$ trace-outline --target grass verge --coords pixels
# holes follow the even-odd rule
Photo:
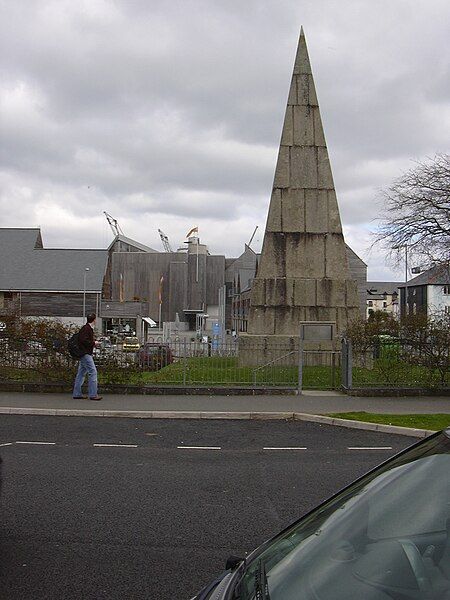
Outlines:
[[[450,426],[450,414],[444,414],[440,413],[436,414],[378,414],[362,412],[348,412],[346,413],[331,413],[327,415],[331,417],[375,423],[422,429],[425,429],[437,431]]]

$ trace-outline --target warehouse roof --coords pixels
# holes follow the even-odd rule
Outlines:
[[[50,291],[57,292],[84,291],[84,276],[86,272],[86,291],[93,292],[101,292],[106,268],[108,255],[107,250],[95,249],[43,249],[40,228],[0,228],[0,291]],[[84,270],[89,267],[88,273]]]

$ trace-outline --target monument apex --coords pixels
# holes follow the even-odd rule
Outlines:
[[[252,288],[247,338],[261,339],[261,336],[298,336],[301,323],[333,323],[335,337],[344,332],[348,322],[358,316],[359,306],[356,283],[350,276],[337,199],[305,37],[302,28],[299,40],[288,97],[259,267]]]

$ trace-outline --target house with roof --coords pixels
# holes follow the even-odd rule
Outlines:
[[[366,288],[366,301],[367,319],[373,312],[380,311],[391,315],[395,318],[398,318],[399,314],[399,282],[390,282],[368,281]]]
[[[88,249],[60,249],[44,248],[40,228],[0,228],[0,315],[14,314],[26,317],[44,317],[57,318],[63,322],[79,324],[84,323],[84,315],[90,312],[99,314],[108,254],[106,250]]]
[[[429,316],[438,313],[450,313],[450,262],[444,262],[436,265],[410,280],[406,283],[399,285],[400,293],[400,304],[401,316],[424,312]]]

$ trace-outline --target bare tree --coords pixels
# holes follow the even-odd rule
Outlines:
[[[415,167],[397,179],[387,188],[382,191],[382,197],[384,201],[384,211],[379,228],[374,234],[374,244],[380,244],[388,251],[388,255],[395,261],[399,259],[403,248],[407,246],[411,258],[429,263],[436,262],[445,262],[450,260],[450,154],[437,154],[434,158],[426,161],[419,161]]]

